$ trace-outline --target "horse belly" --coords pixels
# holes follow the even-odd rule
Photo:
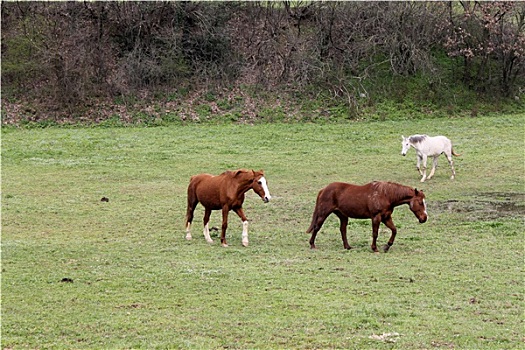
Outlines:
[[[349,211],[345,213],[346,212],[342,212],[344,215],[350,218],[355,219],[370,219],[371,217],[370,213],[368,211],[364,211],[360,209],[357,210]]]
[[[222,208],[221,204],[220,195],[220,189],[208,180],[207,182],[202,182],[197,186],[196,191],[196,195],[199,202],[205,207],[212,210],[218,210]]]
[[[347,217],[355,219],[369,219],[371,216],[368,205],[368,203],[358,196],[352,198],[348,198],[341,202],[338,207],[337,210]]]
[[[198,194],[197,195],[198,201],[205,207],[210,209],[213,210],[217,210],[221,209],[221,207],[220,196],[219,196],[214,193],[205,192]]]
[[[202,199],[204,200],[199,200],[199,201],[204,207],[209,209],[212,210],[221,210],[222,208],[222,206],[217,202],[208,200],[207,198]]]
[[[363,219],[370,218],[368,207],[368,191],[366,191],[366,186],[358,186],[340,182],[336,182],[328,185],[320,194],[319,201],[325,203],[331,208],[330,212],[338,212],[347,217],[357,219]]]
[[[449,139],[445,137],[439,136],[441,137],[436,137],[431,140],[432,142],[428,144],[425,150],[425,154],[428,156],[436,157],[443,153],[445,151],[451,148],[451,144]]]

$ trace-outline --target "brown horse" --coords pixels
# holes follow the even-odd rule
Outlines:
[[[310,240],[311,249],[315,249],[315,239],[325,220],[331,213],[335,213],[340,219],[340,230],[345,250],[351,248],[347,240],[347,230],[348,218],[363,219],[371,218],[373,239],[371,247],[374,252],[378,252],[376,244],[380,223],[383,222],[392,232],[390,239],[383,249],[386,253],[393,244],[397,231],[391,216],[395,207],[404,204],[409,204],[410,209],[418,219],[420,223],[426,222],[427,216],[424,192],[399,184],[388,182],[374,182],[361,186],[339,182],[334,182],[322,189],[318,194],[311,224],[306,233],[312,233]]]
[[[252,189],[267,203],[271,198],[267,185],[263,170],[257,171],[240,169],[235,171],[227,171],[219,175],[215,176],[208,174],[201,174],[192,176],[188,188],[188,199],[186,219],[186,239],[191,240],[192,238],[190,231],[194,210],[199,202],[205,207],[204,222],[204,232],[205,239],[211,244],[213,241],[210,236],[208,224],[212,210],[222,210],[222,219],[221,242],[222,246],[227,247],[225,235],[227,227],[227,222],[229,211],[232,210],[241,218],[243,224],[242,239],[243,246],[248,246],[248,222],[242,208],[242,205],[247,191]]]

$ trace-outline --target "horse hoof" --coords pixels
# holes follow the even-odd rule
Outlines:
[[[222,243],[221,246],[224,247],[228,247],[228,244]]]
[[[207,242],[211,244],[212,242],[213,244],[213,240],[209,239],[211,240],[207,240]]]
[[[389,251],[390,247],[391,246],[386,245],[383,247],[383,251],[386,253]]]
[[[186,237],[186,240],[192,240],[192,236],[190,235],[186,235],[185,239]]]
[[[249,245],[249,243],[247,242],[242,242],[242,244],[244,247],[248,247]]]

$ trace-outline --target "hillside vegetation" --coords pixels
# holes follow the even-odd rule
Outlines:
[[[2,2],[2,111],[4,124],[47,123],[125,123],[156,124],[169,122],[219,120],[242,122],[312,120],[413,117],[485,113],[495,111],[511,112],[523,107],[525,84],[525,2],[288,2],[186,2]]]

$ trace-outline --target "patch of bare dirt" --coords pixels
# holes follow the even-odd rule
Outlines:
[[[469,201],[461,201],[452,199],[444,201],[436,201],[431,204],[434,210],[441,212],[463,213],[468,214],[470,218],[482,220],[491,220],[508,217],[523,217],[525,213],[525,193],[513,193],[489,192],[476,195],[474,199]]]

